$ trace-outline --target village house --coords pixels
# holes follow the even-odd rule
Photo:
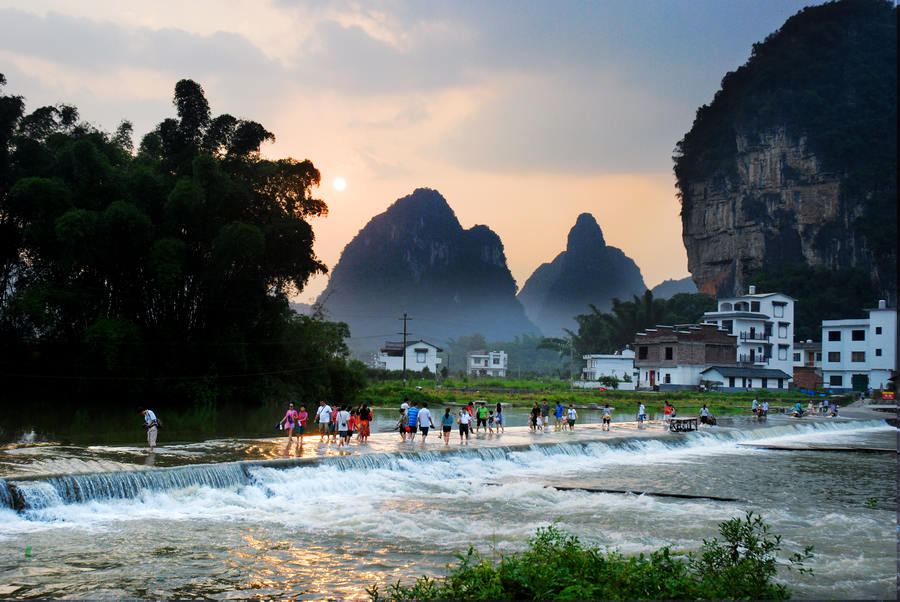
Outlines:
[[[499,377],[506,377],[508,366],[508,357],[506,351],[492,351],[479,350],[468,352],[466,358],[466,371],[467,375]]]
[[[662,390],[672,390],[694,388],[701,385],[701,372],[711,366],[737,366],[737,337],[713,324],[698,324],[694,325],[658,326],[636,334],[634,366],[638,374],[637,388],[658,388]]]
[[[756,294],[756,286],[750,286],[747,295],[717,299],[717,310],[705,313],[703,319],[704,323],[717,325],[727,332],[737,336],[737,346],[736,357],[738,363],[749,366],[779,370],[787,374],[789,379],[793,371],[794,307],[796,299],[782,293],[768,293]]]
[[[403,361],[405,355],[406,361],[406,370],[414,372],[420,372],[427,368],[432,374],[436,373],[442,361],[437,355],[442,349],[424,340],[408,341],[404,350],[403,342],[387,342],[380,349],[375,361],[375,367],[392,371],[399,371],[404,369]]]
[[[582,371],[582,382],[577,385],[584,388],[594,388],[601,385],[595,383],[602,377],[614,377],[619,381],[618,390],[634,390],[635,386],[634,363],[635,352],[631,349],[625,349],[614,354],[592,354],[584,355],[583,358],[586,362],[586,366]]]
[[[892,374],[897,369],[897,311],[886,307],[886,300],[879,300],[877,308],[866,309],[869,318],[832,320],[823,320],[822,325],[822,374],[825,387],[835,391],[863,391],[869,388],[882,389],[887,386]]]

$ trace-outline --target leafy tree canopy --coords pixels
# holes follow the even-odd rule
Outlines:
[[[569,331],[577,357],[587,354],[612,353],[634,343],[636,332],[662,324],[689,324],[696,323],[701,319],[704,312],[714,310],[716,305],[714,297],[700,293],[679,293],[668,299],[654,299],[651,291],[647,289],[641,297],[635,295],[632,300],[623,301],[617,298],[613,299],[611,312],[603,313],[591,304],[591,313],[578,315],[575,319],[578,325],[578,332]]]
[[[133,154],[131,124],[124,121],[112,135],[78,121],[78,110],[67,105],[41,107],[27,114],[21,97],[0,95],[0,354],[5,383],[36,395],[54,396],[62,390],[91,399],[121,399],[124,394],[185,400],[192,384],[202,380],[226,398],[249,400],[274,391],[307,395],[346,394],[356,385],[344,375],[347,326],[294,315],[288,308],[287,296],[302,289],[312,275],[327,271],[312,250],[314,235],[307,218],[327,214],[326,204],[311,195],[321,176],[310,160],[260,158],[260,145],[275,138],[260,124],[226,115],[213,116],[200,84],[182,79],[176,84],[173,103],[178,117],[166,119],[142,139],[138,152]]]

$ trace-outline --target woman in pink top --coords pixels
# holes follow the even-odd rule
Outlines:
[[[284,418],[279,423],[283,429],[288,430],[288,444],[292,443],[293,430],[297,422],[298,413],[294,408],[294,404],[290,403]]]
[[[303,441],[303,437],[305,433],[308,418],[308,414],[304,406],[301,406],[300,410],[297,414],[297,433],[300,445],[302,445]]]

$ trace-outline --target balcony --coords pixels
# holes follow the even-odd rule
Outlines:
[[[748,354],[739,354],[737,359],[738,363],[758,365],[768,365],[771,358],[770,356],[756,355],[752,356]]]
[[[751,332],[745,331],[739,333],[739,340],[743,342],[769,342],[771,338],[771,335],[767,335],[761,332]]]

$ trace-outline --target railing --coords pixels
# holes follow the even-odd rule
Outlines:
[[[752,332],[754,333],[744,331],[739,334],[739,339],[742,341],[756,341],[767,342],[771,339],[771,335],[767,335],[763,333],[757,332]]]
[[[751,358],[750,354],[739,354],[737,360],[739,363],[768,364],[771,358],[771,357],[761,355],[757,355]]]

